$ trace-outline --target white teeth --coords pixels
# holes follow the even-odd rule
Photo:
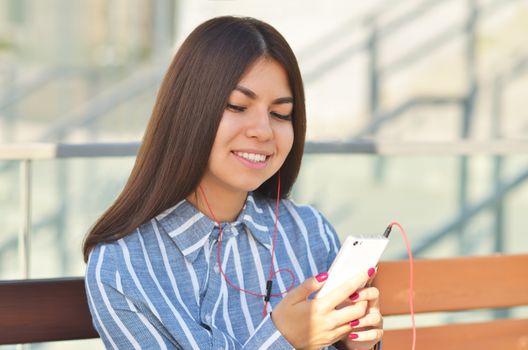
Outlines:
[[[241,157],[253,162],[263,162],[266,160],[266,156],[261,154],[257,154],[244,152],[234,152],[237,156]]]

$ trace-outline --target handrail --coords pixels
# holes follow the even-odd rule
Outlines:
[[[340,51],[320,64],[315,68],[303,74],[305,82],[310,83],[316,80],[325,73],[327,69],[334,68],[343,63],[353,55],[361,53],[369,49],[370,37],[367,36],[363,39],[343,47]],[[455,38],[457,33],[464,33],[466,23],[462,22],[437,35],[434,39],[427,42],[402,58],[380,69],[380,73],[387,73],[411,62],[417,57],[417,52],[423,52],[428,56],[433,49],[437,48]],[[415,7],[392,20],[386,24],[378,28],[373,28],[376,32],[376,41],[385,40],[412,22],[408,17],[416,16],[429,10],[428,6],[436,5],[443,2],[436,0],[425,0]],[[330,34],[323,36],[324,42],[312,44],[308,49],[302,51],[300,57],[313,57],[315,53],[315,48],[319,51],[323,51],[324,46],[332,44],[332,40],[328,40]],[[484,16],[494,12],[498,6],[504,5],[510,2],[520,0],[497,0],[488,4],[479,7],[480,15]],[[339,28],[352,26],[362,22],[367,25],[373,25],[379,15],[366,15],[364,20],[351,21],[343,23]]]
[[[305,57],[310,58],[314,57],[317,53],[325,51],[325,48],[334,43],[336,37],[342,37],[342,30],[360,26],[370,26],[378,20],[382,16],[392,9],[390,6],[387,10],[387,5],[395,6],[398,2],[390,2],[379,8],[370,12],[360,18],[353,18],[346,21],[335,28],[331,32],[327,33],[299,52],[300,61],[304,61]],[[310,83],[316,80],[328,70],[342,63],[347,59],[354,55],[369,49],[369,38],[367,37],[360,41],[344,47],[336,54],[331,57],[311,71],[304,74],[304,82]],[[403,27],[409,23],[409,17],[414,17],[430,9],[432,5],[442,3],[438,0],[424,0],[415,7],[390,21],[379,29],[382,36],[389,36],[395,31]]]
[[[345,141],[306,141],[305,154],[361,154],[382,155],[417,156],[427,155],[442,156],[480,155],[503,155],[528,154],[528,140],[497,140],[487,141],[469,140],[429,142],[411,142],[358,139]],[[122,143],[37,143],[13,144],[0,144],[0,160],[38,160],[64,158],[112,157],[120,157],[135,156],[140,146],[140,142],[126,142]]]
[[[368,23],[374,18],[378,18],[386,15],[401,3],[391,0],[378,4],[376,8],[367,12],[366,14],[356,17],[349,18],[342,23],[337,25],[335,28],[319,37],[310,44],[303,48],[302,48],[296,53],[300,59],[299,61],[312,58],[318,53],[324,51],[327,46],[337,37],[342,36],[343,31],[354,28],[363,26]],[[402,15],[386,25],[394,25],[399,21],[404,22],[408,21],[408,13]],[[441,3],[441,0],[425,0],[416,7],[420,8],[428,6],[433,2]]]
[[[355,137],[366,137],[378,131],[382,127],[384,123],[389,121],[417,107],[428,106],[462,105],[464,102],[464,97],[454,95],[452,96],[447,95],[441,96],[432,96],[416,96],[407,100],[401,104],[386,112],[380,112],[376,119],[367,125],[361,130],[355,134]]]
[[[23,194],[23,208],[21,217],[22,227],[19,233],[19,255],[23,277],[28,278],[30,274],[29,267],[31,227],[31,209],[30,168],[33,161],[65,158],[114,157],[132,157],[136,155],[140,146],[140,142],[130,142],[126,143],[95,143],[83,144],[47,143],[19,144],[0,144],[0,160],[20,162],[22,164],[23,176],[21,183],[21,190]],[[321,142],[317,141],[306,142],[305,154],[359,154],[382,155],[414,156],[427,155],[444,156],[477,155],[501,155],[528,154],[528,140],[459,141],[453,142],[405,142],[374,140],[358,140],[338,142],[334,141]],[[524,182],[528,177],[528,170],[512,181],[502,183],[497,192],[471,208],[464,208],[463,212],[438,231],[427,235],[426,242],[415,249],[419,253],[454,229],[485,208],[493,204]],[[0,247],[0,251],[14,244],[12,240]]]
[[[160,68],[150,67],[145,67],[123,81],[118,83],[107,90],[73,111],[63,116],[43,134],[37,139],[41,141],[48,140],[55,138],[60,138],[68,131],[76,127],[82,126],[94,121],[98,117],[102,115],[107,111],[125,101],[144,92],[148,89],[157,85],[163,77],[163,73]]]
[[[458,228],[462,224],[468,221],[486,209],[497,203],[527,180],[528,180],[528,171],[524,171],[520,174],[513,177],[507,181],[503,179],[497,187],[497,189],[492,190],[486,197],[475,204],[468,205],[461,210],[454,218],[446,223],[438,229],[425,234],[423,239],[413,247],[413,255],[418,256],[443,238],[449,233]],[[408,253],[403,251],[397,255],[400,258],[406,258]]]
[[[53,67],[47,67],[43,69],[30,79],[19,83],[15,83],[12,89],[11,89],[6,93],[0,94],[0,111],[5,109],[16,103],[20,100],[46,86],[57,79],[65,79],[80,76],[85,76],[85,77],[93,75],[94,67],[59,67],[55,66]]]

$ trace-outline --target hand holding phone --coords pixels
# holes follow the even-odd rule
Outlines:
[[[328,272],[328,277],[322,289],[317,294],[314,298],[320,298],[324,296],[340,286],[344,282],[358,274],[371,268],[376,266],[380,258],[388,243],[388,238],[383,236],[348,236],[338,253]]]

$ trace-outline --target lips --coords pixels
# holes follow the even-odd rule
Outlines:
[[[260,163],[264,162],[270,158],[271,154],[269,153],[260,151],[248,150],[242,150],[240,151],[232,151],[232,153],[239,157],[251,162],[256,163]]]
[[[252,169],[262,169],[266,167],[272,154],[260,151],[250,150],[240,150],[230,152],[244,165]]]
[[[263,154],[246,152],[242,152],[234,151],[233,153],[239,157],[240,157],[252,162],[259,163],[264,162],[268,157],[267,155]]]

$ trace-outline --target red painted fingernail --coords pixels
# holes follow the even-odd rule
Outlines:
[[[356,327],[355,326],[359,325],[359,320],[354,320],[350,322],[349,321],[349,325],[352,327]]]
[[[353,293],[353,294],[348,297],[352,300],[357,300],[355,299],[359,298],[359,294],[356,292]]]
[[[328,278],[328,274],[327,272],[323,272],[321,273],[316,276],[315,277],[318,282],[322,282],[326,280]]]
[[[350,333],[352,334],[349,334],[348,338],[351,339],[356,339],[358,338],[358,334],[354,333]]]
[[[368,271],[368,276],[371,277],[372,277],[372,276],[375,272],[376,271],[375,268],[370,268]]]

